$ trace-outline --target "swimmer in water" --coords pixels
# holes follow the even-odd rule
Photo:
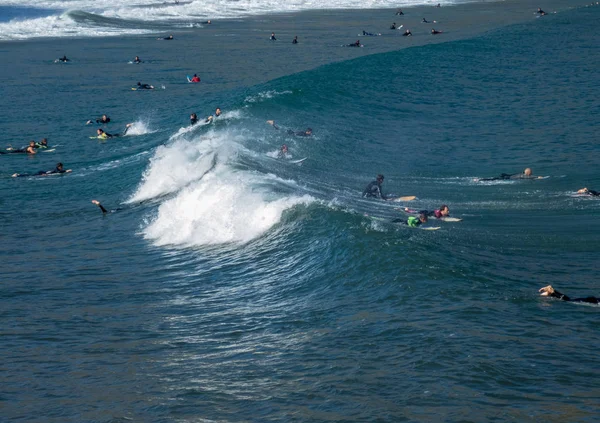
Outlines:
[[[541,296],[547,296],[557,298],[564,301],[577,302],[596,304],[600,304],[600,298],[594,297],[593,296],[581,298],[574,298],[572,299],[564,294],[563,294],[556,290],[550,285],[539,289]]]
[[[401,35],[406,36],[412,36],[412,34],[410,30],[408,29],[406,29],[404,33]]]
[[[114,134],[110,134],[104,131],[103,129],[99,128],[97,130],[97,139],[101,139],[104,140],[117,137],[124,136],[125,136],[130,128],[130,127],[134,124],[131,123],[127,124],[125,130],[121,133]]]
[[[273,41],[277,40],[276,39],[274,32],[273,31],[270,37],[270,40]]]
[[[432,35],[441,34],[442,32],[443,31],[439,31],[432,28],[431,33]]]
[[[196,113],[192,113],[190,116],[190,123],[191,125],[195,125],[198,121],[197,115]]]
[[[600,196],[600,191],[590,190],[587,188],[582,188],[577,191],[577,194],[579,194],[591,196]]]
[[[293,40],[292,43],[293,44],[298,44],[298,36],[296,35]]]
[[[308,128],[302,131],[294,131],[290,129],[286,130],[286,134],[293,135],[301,137],[308,137],[312,136],[312,128]],[[281,128],[272,120],[268,120],[267,123],[273,126],[273,128],[278,130]]]
[[[154,89],[154,86],[147,84],[141,84],[141,82],[138,82],[136,87],[134,87],[138,90],[150,90]]]
[[[485,181],[506,180],[529,179],[541,179],[542,177],[532,175],[532,171],[531,168],[526,168],[522,173],[514,174],[510,174],[502,173],[500,176],[496,177],[477,179],[474,180],[475,182],[480,181]]]
[[[105,114],[104,114],[100,117],[102,118],[95,119],[95,123],[98,124],[107,124],[112,120]],[[93,120],[91,119],[86,122],[86,125],[89,124],[93,123]]]

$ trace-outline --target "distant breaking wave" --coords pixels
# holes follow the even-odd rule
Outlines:
[[[212,2],[198,1],[142,1],[124,7],[123,3],[107,0],[73,0],[69,1],[53,0],[0,0],[0,10],[6,11],[6,16],[17,16],[6,22],[0,22],[0,40],[24,39],[46,37],[91,37],[150,33],[162,31],[168,28],[202,26],[201,22],[211,19],[241,18],[254,15],[290,12],[306,10],[337,9],[391,8],[419,5],[437,4],[439,0],[405,0],[400,2],[391,0],[321,0],[317,2],[309,0],[291,0],[283,2],[276,0],[216,0]],[[445,5],[471,2],[474,0],[453,0],[440,2]],[[19,10],[18,14],[9,12]]]

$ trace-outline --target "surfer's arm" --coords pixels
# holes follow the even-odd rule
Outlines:
[[[108,212],[102,205],[98,200],[92,200],[92,203],[98,206],[101,210],[103,214],[106,214]]]
[[[570,298],[567,296],[554,289],[551,285],[538,289],[542,296],[548,296],[560,299],[566,301],[570,301]]]
[[[268,120],[267,123],[270,124],[274,128],[278,130],[280,129],[279,126],[276,125],[274,121],[275,120]]]

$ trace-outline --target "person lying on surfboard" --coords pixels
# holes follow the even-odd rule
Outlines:
[[[514,174],[510,174],[502,173],[500,176],[496,177],[487,178],[475,179],[475,181],[485,181],[504,180],[527,179],[540,179],[543,177],[532,175],[532,171],[531,168],[527,168],[521,173]]]
[[[583,188],[578,190],[577,189],[577,194],[580,194],[592,196],[600,196],[600,191],[590,190],[587,188]]]
[[[96,119],[95,119],[96,124],[107,124],[112,120],[105,114],[103,114],[100,118]],[[92,119],[91,119],[86,122],[86,125],[93,123],[94,120]]]
[[[600,298],[594,297],[593,296],[582,298],[574,298],[572,299],[556,290],[550,285],[539,289],[541,296],[547,296],[557,298],[564,301],[577,302],[581,302],[595,304],[600,304]]]
[[[102,139],[107,139],[116,137],[125,136],[130,128],[130,127],[134,124],[130,123],[126,125],[125,129],[122,133],[118,134],[112,134],[106,133],[103,129],[99,128],[97,130],[97,137],[95,138]]]
[[[17,177],[38,176],[43,176],[56,174],[69,173],[73,171],[71,169],[65,170],[64,171],[63,164],[59,162],[54,170],[46,171],[40,171],[34,174],[22,174],[16,173],[11,176],[13,177]]]
[[[138,90],[147,89],[154,89],[154,86],[153,86],[149,84],[141,84],[141,82],[138,82],[136,87],[134,87]]]
[[[434,217],[437,219],[441,219],[449,216],[449,209],[447,205],[443,205],[439,207],[441,208],[431,211],[423,210],[419,211],[407,208],[403,208],[405,212],[411,214],[424,214],[429,217]]]
[[[192,83],[197,83],[201,82],[200,77],[197,76],[197,74],[194,74],[192,78],[188,81]]]
[[[285,132],[290,135],[293,135],[301,137],[307,137],[312,136],[312,128],[307,128],[306,130],[300,131],[294,131],[290,129],[289,129]],[[271,125],[276,129],[279,130],[280,128],[281,127],[277,126],[273,120],[268,120],[267,123]]]
[[[380,198],[386,200],[389,198],[385,195],[384,195],[382,191],[381,186],[384,180],[384,175],[378,174],[375,181],[370,182],[365,189],[361,195],[365,198]]]
[[[417,227],[424,223],[428,221],[427,215],[424,213],[420,213],[418,217],[413,216],[409,216],[407,220],[402,219],[400,218],[392,220],[392,223],[397,223],[404,224],[410,227]]]

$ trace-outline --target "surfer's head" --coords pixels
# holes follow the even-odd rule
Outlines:
[[[221,110],[218,106],[215,111],[215,115],[218,116],[222,115],[221,114]]]
[[[382,182],[383,184],[384,179],[384,175],[380,174],[378,174],[376,178],[377,182],[381,184]]]
[[[100,128],[97,129],[97,134],[100,135],[101,135],[105,132]]]
[[[426,214],[424,213],[420,213],[419,216],[419,220],[423,223],[427,222],[428,219]]]
[[[532,172],[531,168],[526,168],[524,171],[524,175],[526,176],[530,176],[532,173]]]
[[[442,205],[439,209],[440,213],[442,216],[446,216],[449,215],[449,209],[447,205]]]
[[[62,170],[63,166],[63,165],[60,161],[58,164],[57,162],[56,168],[60,170]]]

